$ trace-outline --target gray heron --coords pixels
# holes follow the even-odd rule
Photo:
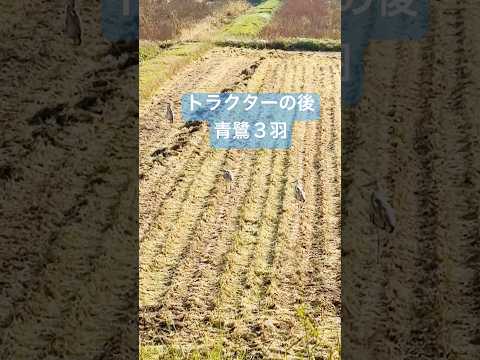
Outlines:
[[[67,37],[73,40],[74,45],[81,45],[82,41],[82,29],[80,17],[76,8],[76,0],[67,0],[65,8],[65,26],[64,30]]]

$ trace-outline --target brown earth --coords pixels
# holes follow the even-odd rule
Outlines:
[[[140,337],[143,345],[159,345],[162,349],[179,348],[186,352],[222,340],[227,357],[244,352],[251,357],[276,358],[283,355],[300,356],[333,354],[337,350],[340,322],[340,112],[340,56],[336,53],[308,53],[216,48],[177,74],[160,89],[150,104],[140,111]],[[175,113],[179,113],[181,95],[188,92],[219,92],[226,89],[244,92],[306,91],[320,93],[322,100],[322,119],[318,122],[304,122],[295,124],[293,144],[290,150],[266,151],[213,150],[209,145],[207,124],[187,127],[178,116],[172,126],[165,121],[165,101],[173,102]],[[295,201],[292,182],[297,178],[303,181],[307,199],[302,207]],[[232,190],[228,192],[222,177],[222,168],[232,169],[236,175]],[[259,64],[253,75],[245,72],[252,64]]]
[[[15,2],[4,2],[0,5],[1,63],[0,111],[2,127],[0,137],[0,263],[0,359],[128,359],[136,356],[137,335],[135,328],[137,301],[137,271],[136,214],[138,107],[138,53],[134,47],[115,55],[111,46],[101,35],[101,2],[91,0],[81,1],[79,7],[84,33],[82,46],[75,46],[63,34],[65,1],[22,0]]]
[[[476,1],[431,1],[430,31],[424,40],[407,42],[375,42],[366,50],[364,95],[358,106],[342,113],[342,200],[344,204],[342,219],[342,347],[344,360],[373,359],[478,359],[480,351],[480,244],[478,240],[480,159],[478,149],[480,137],[479,126],[479,53],[480,35],[477,29],[480,6]],[[368,221],[370,188],[363,186],[375,179],[379,181],[396,212],[397,226],[391,235],[377,229]],[[380,261],[376,261],[377,238],[381,242]]]

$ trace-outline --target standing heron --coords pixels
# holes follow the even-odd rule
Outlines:
[[[229,193],[231,189],[231,185],[234,180],[234,175],[232,171],[224,169],[223,172],[223,177],[226,182],[226,185],[228,189],[228,191]]]
[[[295,183],[295,198],[299,201],[303,203],[306,201],[305,192],[299,180],[296,180]]]
[[[371,195],[370,199],[372,208],[371,219],[372,223],[379,228],[388,232],[391,233],[395,230],[396,220],[394,210],[388,202],[384,193],[379,190],[375,190]]]
[[[166,119],[169,123],[173,123],[174,121],[174,114],[170,103],[167,103],[166,112],[166,116],[165,114]]]
[[[379,188],[377,181],[374,181],[375,189],[372,193],[370,197],[371,209],[370,219],[373,225],[380,229],[391,233],[394,231],[396,224],[396,219],[394,210],[388,201],[386,196],[384,192]],[[380,239],[381,238],[377,237],[377,264],[379,261],[380,243]]]
[[[76,4],[75,0],[66,0],[65,15],[65,26],[64,30],[67,37],[73,40],[75,45],[81,45],[82,41],[82,30],[81,21],[78,13],[76,8]]]

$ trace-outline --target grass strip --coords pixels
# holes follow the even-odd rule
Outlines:
[[[260,49],[273,49],[289,51],[332,51],[337,52],[341,50],[341,44],[340,40],[328,39],[293,38],[284,38],[286,39],[266,40],[231,40],[217,41],[214,45],[221,46],[225,46],[241,48]]]
[[[219,36],[219,40],[235,38],[251,38],[257,36],[261,31],[271,20],[274,14],[279,8],[282,3],[282,0],[267,0],[262,2],[243,15],[239,17],[224,29]]]
[[[200,57],[214,46],[212,43],[200,42],[198,43],[181,43],[174,45],[173,44],[164,49],[159,50],[157,55],[147,61],[141,61],[139,85],[141,104],[149,101],[158,87],[165,81],[169,79],[176,71]]]
[[[141,64],[154,58],[158,56],[167,49],[171,47],[175,44],[173,41],[163,41],[159,42],[149,41],[140,41],[139,54],[139,61]]]

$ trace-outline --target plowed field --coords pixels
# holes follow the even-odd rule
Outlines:
[[[344,206],[342,236],[342,337],[343,358],[348,359],[477,359],[480,349],[479,244],[478,240],[479,198],[478,174],[480,167],[479,152],[478,101],[480,74],[478,69],[479,33],[474,28],[480,11],[479,3],[473,1],[457,2],[430,2],[429,32],[421,41],[375,42],[366,51],[364,96],[356,108],[342,113],[343,140],[342,195]],[[396,213],[397,224],[394,232],[390,234],[375,228],[369,221],[370,188],[362,186],[376,179],[385,192]],[[376,259],[377,238],[381,245],[379,263]]]
[[[276,358],[287,355],[301,357],[334,354],[338,350],[340,315],[340,55],[336,53],[309,53],[216,48],[177,74],[160,89],[150,104],[140,111],[140,338],[143,345],[158,345],[162,350],[181,349],[185,353],[220,342],[227,356],[243,354],[259,358]],[[215,150],[210,147],[207,123],[188,126],[178,117],[181,95],[188,92],[219,92],[223,90],[242,92],[318,92],[322,100],[322,121],[296,123],[292,147],[288,150],[266,151]],[[302,179],[307,201],[301,206],[294,198],[294,179]],[[173,125],[165,121],[165,101],[172,101],[177,116]],[[222,168],[231,169],[237,175],[230,191],[222,179]],[[253,63],[258,65],[254,74],[245,72]]]

